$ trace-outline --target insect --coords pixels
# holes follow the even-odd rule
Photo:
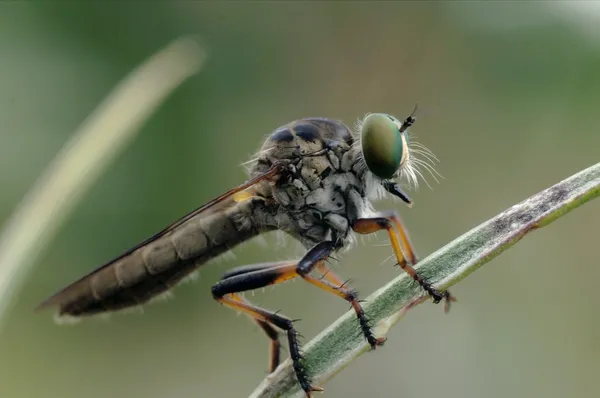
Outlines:
[[[249,315],[270,339],[269,371],[274,371],[280,363],[280,330],[286,334],[293,366],[298,382],[307,395],[323,389],[312,384],[302,358],[297,332],[292,320],[280,314],[252,305],[241,293],[296,278],[300,278],[349,302],[354,310],[362,333],[373,349],[384,343],[385,338],[375,336],[355,292],[327,266],[327,261],[333,253],[351,244],[356,234],[369,234],[386,230],[397,262],[437,303],[445,299],[446,311],[454,297],[447,291],[437,291],[411,267],[418,261],[404,225],[395,211],[375,212],[370,199],[386,193],[396,196],[410,206],[411,201],[394,180],[404,177],[416,185],[420,165],[431,171],[430,159],[434,155],[422,145],[411,141],[407,129],[416,121],[414,113],[402,121],[383,113],[369,113],[351,129],[340,121],[323,118],[306,118],[297,120],[280,127],[270,134],[255,157],[249,163],[250,179],[193,211],[179,220],[45,300],[38,308],[58,307],[59,315],[82,317],[141,305],[171,288],[207,261],[258,235],[269,231],[280,230],[301,242],[307,251],[301,259],[243,266],[229,270],[212,288],[213,297],[221,304]]]

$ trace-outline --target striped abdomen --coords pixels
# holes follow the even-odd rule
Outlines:
[[[258,226],[256,212],[260,210],[253,199],[238,203],[228,199],[171,226],[112,261],[104,265],[70,285],[42,303],[38,308],[58,306],[60,315],[66,314],[74,316],[90,315],[108,311],[113,311],[142,304],[171,288],[208,260],[265,231]]]

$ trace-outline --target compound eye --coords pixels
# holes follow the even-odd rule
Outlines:
[[[363,121],[361,132],[361,141],[363,157],[370,171],[377,176],[383,179],[392,178],[397,171],[402,162],[404,141],[400,129],[399,123],[392,117],[388,115],[379,113],[369,114]]]

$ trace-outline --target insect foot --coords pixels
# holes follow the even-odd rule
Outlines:
[[[304,359],[303,355],[301,354],[300,345],[298,341],[298,334],[292,326],[290,321],[290,327],[287,332],[291,358],[294,370],[298,381],[301,387],[305,392],[307,398],[311,398],[314,391],[325,391],[322,387],[312,385],[310,378],[307,373],[304,364],[302,363]]]
[[[448,291],[440,291],[436,289],[432,288],[431,284],[427,282],[423,282],[422,286],[433,299],[434,304],[440,303],[444,299],[444,310],[447,314],[450,310],[451,302],[455,302],[458,300]]]

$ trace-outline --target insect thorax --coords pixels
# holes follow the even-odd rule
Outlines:
[[[260,151],[252,174],[259,173],[267,169],[276,161],[285,161],[288,165],[286,171],[276,184],[272,185],[266,196],[272,199],[276,226],[300,240],[307,247],[326,239],[338,240],[341,247],[347,243],[351,235],[351,224],[365,212],[370,206],[367,196],[366,169],[360,155],[360,150],[350,129],[340,122],[327,119],[308,118],[295,121],[277,129],[268,137]]]

